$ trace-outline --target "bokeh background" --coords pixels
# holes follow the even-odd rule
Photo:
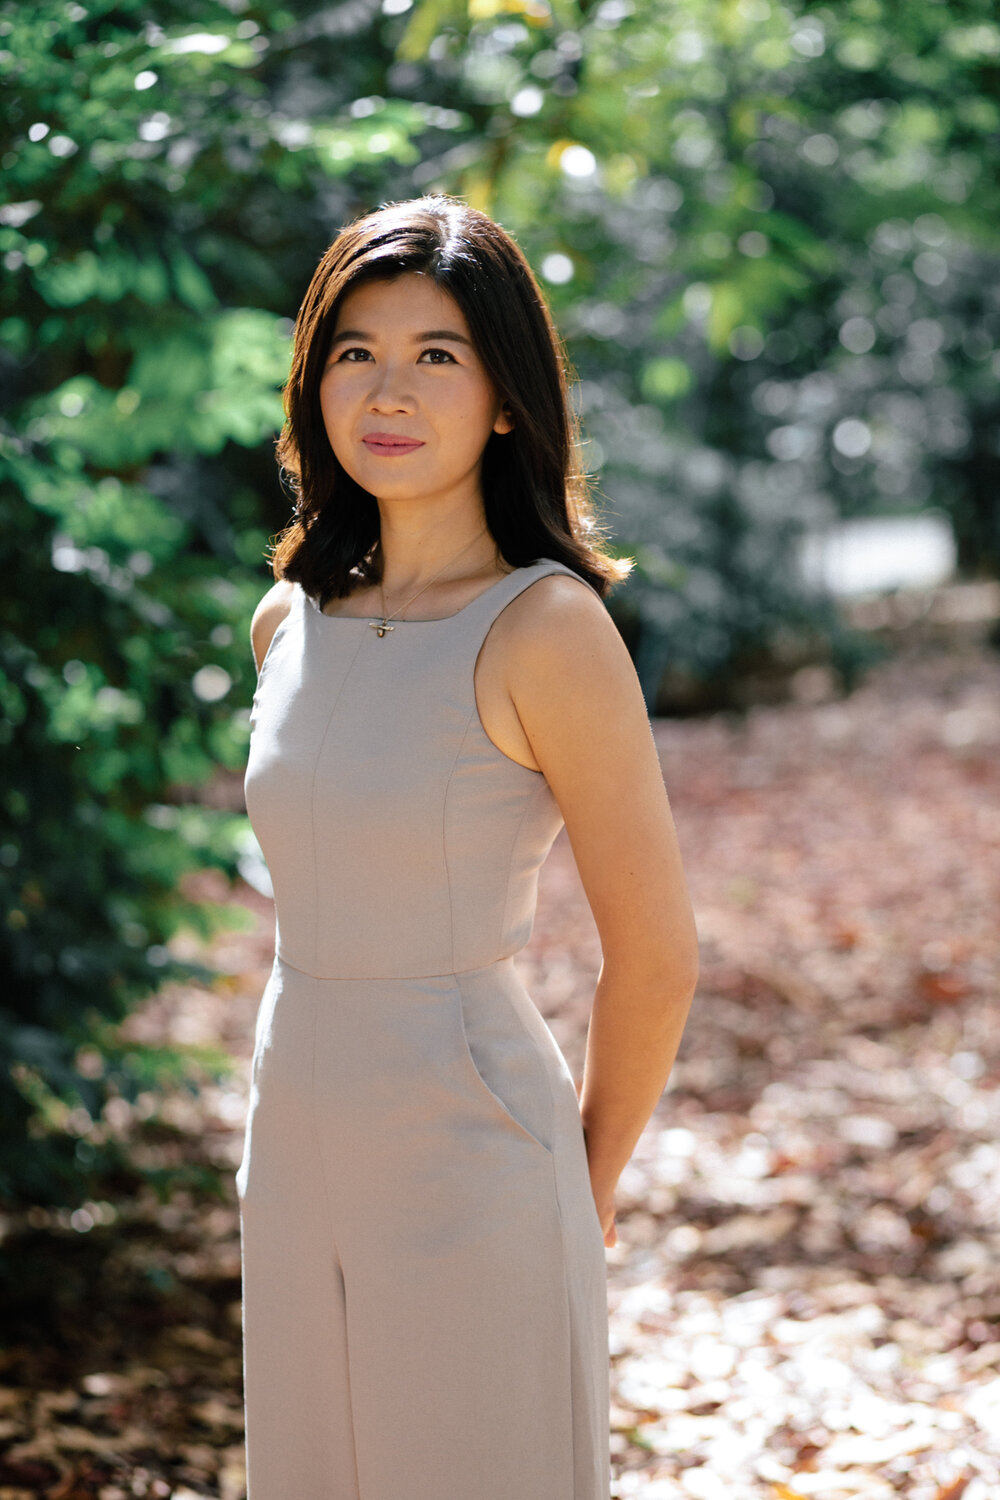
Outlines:
[[[657,1295],[616,1325],[633,1393],[621,1388],[616,1431],[617,1495],[995,1495],[1000,1385],[912,1454],[903,1443],[856,1458],[867,1485],[837,1489],[819,1462],[836,1420],[817,1409],[782,1419],[803,1440],[745,1439],[749,1479],[686,1422],[712,1422],[705,1382],[737,1379],[732,1365],[662,1363],[671,1294],[802,1297],[806,1263],[856,1253],[862,1281],[893,1256],[919,1284],[973,1277],[961,1317],[927,1357],[944,1358],[960,1339],[954,1382],[989,1390],[1000,1292],[984,1267],[1000,1244],[1000,1059],[985,1020],[995,996],[997,668],[1000,618],[1000,31],[990,0],[32,0],[0,3],[0,520],[8,556],[0,595],[0,1267],[12,1341],[0,1352],[0,1479],[28,1494],[240,1494],[237,1243],[231,1173],[238,1159],[253,1006],[267,972],[267,876],[246,820],[240,790],[254,677],[247,626],[268,581],[267,543],[290,518],[272,448],[300,298],[326,245],[345,222],[377,205],[435,190],[462,196],[515,235],[540,279],[578,376],[586,465],[616,553],[637,561],[608,602],[631,651],[661,747],[705,942],[705,978],[662,1118],[643,1146],[665,1169],[623,1184],[622,1244],[611,1258],[616,1288],[659,1276]],[[966,1176],[948,1188],[925,1163],[910,1199],[878,1213],[851,1248],[859,1212],[849,1193],[839,1220],[845,1237],[789,1242],[785,1221],[709,1240],[748,1149],[771,1154],[758,1180],[790,1172],[793,1163],[822,1202],[841,1191],[851,1152],[940,1151],[943,1130]],[[559,844],[525,960],[535,995],[579,1071],[589,984],[600,964],[566,845]],[[847,1067],[809,1149],[782,1138],[779,1115],[749,1116],[768,1085],[800,1089],[803,1118],[818,1098],[809,1058]],[[936,1113],[893,1123],[871,1103],[931,1088],[919,1070],[958,1056]],[[684,1174],[711,1158],[707,1139],[728,1120],[707,1210]],[[846,1108],[845,1156],[812,1156]],[[636,1329],[651,1327],[659,1367],[639,1376]],[[142,1335],[187,1328],[187,1343],[151,1355]],[[715,1261],[737,1277],[703,1284],[690,1266]],[[871,1073],[870,1102],[853,1115],[844,1100]]]

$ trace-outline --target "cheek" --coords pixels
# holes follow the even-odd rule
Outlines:
[[[327,426],[336,425],[338,419],[342,419],[345,405],[342,392],[335,388],[334,383],[329,381],[320,384],[319,398],[322,415]]]
[[[443,400],[461,419],[462,427],[468,430],[469,436],[473,436],[476,428],[483,425],[489,426],[492,421],[491,400],[490,393],[477,381],[455,382],[443,395]]]

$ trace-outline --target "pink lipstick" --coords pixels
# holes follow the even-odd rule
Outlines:
[[[369,451],[379,456],[395,456],[411,452],[424,445],[422,441],[407,438],[403,436],[384,432],[376,432],[365,435],[362,439]]]

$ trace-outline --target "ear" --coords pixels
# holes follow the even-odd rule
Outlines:
[[[493,426],[493,431],[498,434],[506,434],[513,430],[514,424],[510,409],[507,405],[504,405]]]

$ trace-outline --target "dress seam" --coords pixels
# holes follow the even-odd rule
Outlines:
[[[543,780],[535,784],[524,806],[508,848],[507,865],[508,878],[506,882],[503,907],[497,939],[498,947],[503,948],[506,944],[505,936],[508,925],[508,914],[510,909],[512,882],[510,878],[510,869],[515,856],[523,827],[529,812],[533,810],[543,786],[548,784]]]
[[[318,1000],[314,997],[313,1018],[312,1061],[310,1083],[310,1117],[317,1159],[319,1163],[332,1254],[344,1286],[345,1308],[347,1296],[346,1278],[336,1239],[327,1172],[316,1115],[316,1083],[317,1043],[319,1008]],[[345,1363],[348,1398],[352,1413],[352,1454],[355,1476],[357,1478],[357,1454],[353,1436],[353,1405],[351,1401],[350,1370],[350,1347],[345,1350]]]
[[[462,969],[436,970],[416,974],[408,971],[404,974],[369,973],[353,974],[317,974],[299,967],[290,961],[279,948],[274,955],[283,966],[309,979],[330,983],[367,982],[396,982],[403,983],[415,979],[437,979],[450,980],[454,978],[484,972],[499,965],[514,962],[515,954],[506,954],[482,964],[473,964]]]
[[[573,1352],[574,1324],[567,1269],[569,1256],[565,1226],[560,1199],[555,1154],[551,1153],[549,1159],[552,1173],[553,1193],[562,1248],[561,1262],[562,1280],[565,1302],[566,1328],[565,1353],[567,1364],[566,1382],[569,1394],[570,1441],[571,1447],[571,1470],[569,1486],[565,1500],[574,1500],[576,1487],[577,1445],[576,1439],[577,1421],[575,1398],[575,1383],[573,1377]],[[549,1087],[551,1094],[551,1081]]]
[[[309,802],[312,863],[313,915],[312,949],[314,965],[318,965],[319,923],[320,899],[318,875],[318,855],[316,835],[315,796],[319,766],[330,731],[336,709],[361,646],[362,635],[345,670],[339,687],[330,706],[327,721],[316,752],[310,783]],[[303,652],[304,656],[305,631],[303,631]]]
[[[457,746],[445,783],[441,805],[441,848],[448,896],[450,952],[450,972],[455,973],[455,930],[453,893],[451,872],[448,859],[447,842],[447,825],[450,793],[456,767],[461,756],[475,713],[475,704],[468,716]]]

